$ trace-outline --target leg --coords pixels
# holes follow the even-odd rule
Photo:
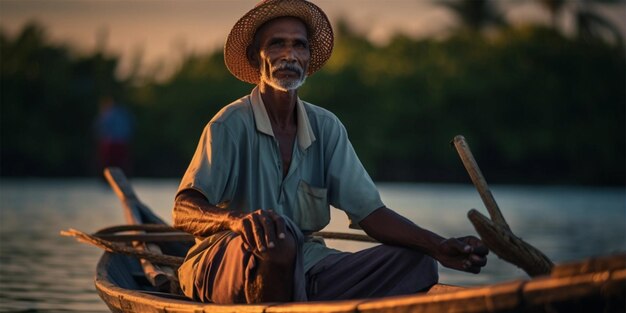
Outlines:
[[[342,253],[328,256],[317,264],[307,272],[307,292],[309,300],[333,300],[367,298],[409,294],[428,289],[438,281],[438,273],[436,261],[430,257],[419,252],[404,248],[386,245],[380,245],[375,247],[354,253]]]
[[[294,269],[297,251],[296,240],[290,232],[287,232],[285,239],[278,240],[277,246],[260,253],[255,253],[255,265],[251,272],[247,281],[245,293],[247,303],[274,302],[287,302],[293,300]]]
[[[225,232],[212,238],[208,238],[192,247],[189,251],[185,261],[178,271],[181,288],[186,296],[197,301],[223,304],[268,302],[273,301],[306,301],[305,281],[302,266],[302,235],[291,221],[287,220],[288,231],[285,239],[280,240],[276,247],[263,253],[253,253],[246,250],[241,237],[231,232]]]

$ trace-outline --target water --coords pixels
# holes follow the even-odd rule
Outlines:
[[[124,221],[120,204],[114,194],[99,180],[13,180],[3,179],[0,183],[0,312],[109,312],[97,295],[93,282],[95,266],[102,252],[97,248],[78,243],[72,239],[59,236],[59,230],[73,228],[90,232]],[[555,262],[560,262],[626,250],[626,192],[623,188],[532,187],[518,186],[492,186],[492,190],[506,218],[514,232],[541,250]],[[400,184],[378,184],[385,203],[423,227],[433,230],[444,236],[460,236],[475,233],[466,216],[468,209],[475,208],[487,215],[479,197],[473,187],[464,185]],[[520,270],[490,254],[489,263],[480,275],[475,275],[441,269],[441,282],[468,285],[478,285],[516,279],[526,275]],[[171,221],[170,209],[177,184],[177,180],[134,180],[133,184],[139,197],[164,219]],[[348,220],[342,212],[333,209],[332,222],[326,230],[347,231]],[[340,249],[353,250],[364,248],[367,244],[336,241],[329,241],[330,245]]]

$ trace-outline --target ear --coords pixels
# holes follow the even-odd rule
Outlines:
[[[259,56],[258,50],[255,48],[253,44],[252,44],[247,47],[246,52],[247,57],[249,64],[251,64],[254,68],[259,69],[260,69],[260,65]]]

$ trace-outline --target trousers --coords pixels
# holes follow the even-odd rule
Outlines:
[[[286,219],[287,230],[296,240],[298,247],[294,269],[293,301],[315,301],[369,298],[411,294],[426,290],[438,282],[438,266],[434,259],[420,252],[406,248],[381,244],[355,253],[344,252],[328,255],[304,274],[301,247],[304,237],[292,221]],[[230,231],[224,231],[198,242],[188,253],[178,272],[181,289],[186,296],[197,301],[224,304],[246,303],[245,293],[248,282],[254,280],[256,261],[255,255],[246,249],[240,236]]]

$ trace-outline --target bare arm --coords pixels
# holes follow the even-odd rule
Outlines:
[[[431,256],[437,260],[443,265],[455,269],[476,273],[480,272],[480,268],[486,264],[487,249],[478,238],[471,236],[459,238],[452,238],[446,239],[435,233],[417,226],[414,223],[386,207],[381,207],[362,220],[359,224],[368,235],[383,243],[393,245],[403,246],[421,251]]]
[[[263,251],[267,248],[273,248],[276,244],[277,238],[281,239],[285,237],[286,232],[284,219],[279,215],[271,211],[259,210],[250,213],[238,212],[219,208],[212,204],[199,192],[192,189],[182,191],[176,198],[173,211],[173,217],[174,227],[197,236],[207,236],[222,231],[230,230],[241,235],[244,241],[253,250]]]
[[[176,197],[173,212],[173,219],[174,227],[197,236],[207,236],[221,231],[233,229],[233,220],[235,216],[231,211],[220,209],[209,203],[205,197],[199,192],[195,190],[189,189],[182,192]]]

